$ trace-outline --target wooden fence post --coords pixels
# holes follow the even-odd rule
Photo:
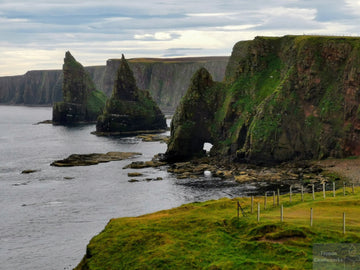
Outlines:
[[[258,201],[257,206],[257,221],[260,222],[260,204]]]
[[[335,194],[336,189],[335,188],[335,180],[333,183],[333,197],[337,196]]]
[[[275,207],[276,204],[275,199],[275,191],[273,191],[273,206]]]
[[[325,182],[322,184],[323,188],[323,197],[325,200],[326,196],[326,193]]]
[[[267,192],[265,192],[264,201],[264,210],[266,210],[267,206]]]
[[[313,223],[313,208],[310,208],[310,227],[312,227]]]
[[[253,208],[254,198],[255,197],[251,196],[251,213],[253,213]]]
[[[278,188],[277,190],[277,206],[281,205],[280,204],[280,192]]]
[[[240,204],[238,200],[237,203],[237,218],[239,222],[239,216],[240,208]]]
[[[345,222],[345,212],[343,212],[343,233],[344,235],[346,231]]]
[[[292,185],[290,185],[290,191],[289,200],[291,204],[292,201]]]
[[[314,184],[312,184],[312,197],[314,201],[315,199],[315,194],[314,191],[315,193],[314,188]]]
[[[283,204],[281,204],[280,217],[281,222],[283,222]]]
[[[304,199],[304,188],[302,184],[301,189],[301,200],[303,203]]]

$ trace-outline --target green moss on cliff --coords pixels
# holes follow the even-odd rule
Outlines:
[[[102,112],[105,106],[107,98],[106,94],[104,92],[97,90],[91,92],[90,93],[88,97],[86,105],[86,109],[90,119],[97,119],[97,118]]]
[[[135,80],[133,73],[123,55],[117,74],[111,98],[108,101],[105,107],[103,114],[99,116],[96,128],[98,133],[122,133],[151,130],[162,130],[166,128],[166,121],[164,116],[157,105],[151,97],[148,91],[138,89]]]
[[[293,196],[292,203],[288,203],[288,194],[279,198],[284,204],[284,222],[279,222],[279,207],[269,207],[265,210],[261,209],[260,224],[255,214],[250,214],[250,198],[226,199],[184,205],[180,207],[138,217],[112,219],[101,233],[93,238],[87,247],[86,254],[81,262],[75,269],[81,270],[110,269],[311,269],[313,265],[313,243],[359,243],[360,239],[358,217],[360,213],[359,203],[360,195],[327,197],[326,201],[322,200],[313,201],[310,194],[304,196],[305,201],[301,202],[300,196]],[[236,219],[236,202],[239,201],[247,216]],[[342,234],[341,219],[343,210],[346,209],[347,225],[346,235]],[[313,208],[316,214],[313,226],[309,227],[309,208]],[[255,198],[255,203],[263,203],[263,198]],[[316,198],[322,197],[322,193],[316,194]]]
[[[276,162],[294,159],[322,158],[329,156],[337,157],[360,154],[360,136],[356,130],[360,124],[358,114],[359,101],[357,94],[360,90],[360,75],[358,66],[360,59],[359,49],[360,39],[356,38],[313,36],[287,36],[280,38],[268,38],[258,37],[251,41],[240,42],[235,45],[226,72],[225,84],[221,84],[222,90],[217,90],[219,102],[207,105],[213,109],[206,115],[206,119],[213,119],[210,124],[210,140],[215,142],[213,154],[227,154],[234,157],[260,162]],[[191,106],[184,114],[198,114],[202,106]]]
[[[53,107],[53,122],[56,124],[69,124],[81,122],[91,122],[95,121],[104,108],[107,97],[103,92],[97,90],[89,75],[81,64],[77,62],[70,52],[66,52],[63,67],[63,102],[55,103]]]

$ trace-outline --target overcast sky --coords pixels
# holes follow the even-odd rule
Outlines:
[[[169,57],[223,55],[230,55],[236,41],[252,39],[256,36],[280,36],[288,34],[301,34],[360,35],[360,1],[356,0],[207,0],[70,0],[0,0],[0,76],[22,74],[29,70],[46,69],[61,69],[65,51],[70,50],[74,57],[84,65],[104,65],[107,59],[120,57],[123,52],[126,58],[141,57]]]

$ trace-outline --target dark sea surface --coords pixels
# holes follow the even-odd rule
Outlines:
[[[49,124],[33,125],[40,121],[51,119],[52,108],[43,107],[0,106],[0,269],[72,269],[79,263],[86,251],[86,246],[92,237],[100,232],[112,217],[136,216],[181,205],[185,203],[221,198],[242,196],[257,187],[250,185],[244,185],[205,176],[197,180],[178,180],[172,175],[166,172],[166,168],[156,169],[152,168],[136,170],[122,168],[133,161],[150,160],[155,154],[165,152],[167,144],[156,142],[144,142],[134,137],[123,138],[109,137],[99,137],[89,133],[95,130],[95,125],[86,125],[70,127],[56,126]],[[71,154],[105,153],[110,151],[133,152],[141,152],[142,156],[128,160],[104,163],[93,166],[62,168],[49,166],[52,161],[65,158]],[[131,183],[127,174],[134,171],[144,173],[139,182]],[[162,181],[145,181],[144,178],[163,177]],[[38,170],[30,174],[20,174],[24,170]]]

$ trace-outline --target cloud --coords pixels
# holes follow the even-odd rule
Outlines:
[[[175,39],[181,36],[178,34],[173,33],[169,32],[157,32],[153,34],[136,34],[134,35],[134,39],[139,40],[159,40],[166,41]]]
[[[91,0],[74,1],[70,0],[1,0],[0,5],[0,57],[2,61],[0,68],[0,76],[6,74],[21,74],[31,69],[60,68],[65,50],[71,50],[84,65],[104,64],[106,59],[120,57],[123,52],[129,57],[191,56],[212,55],[230,55],[233,45],[240,40],[251,39],[258,35],[317,34],[359,35],[359,27],[360,3],[355,0],[275,0],[271,1],[261,0],[248,1],[244,0],[210,0],[206,2],[198,0],[139,0],[135,1]]]

